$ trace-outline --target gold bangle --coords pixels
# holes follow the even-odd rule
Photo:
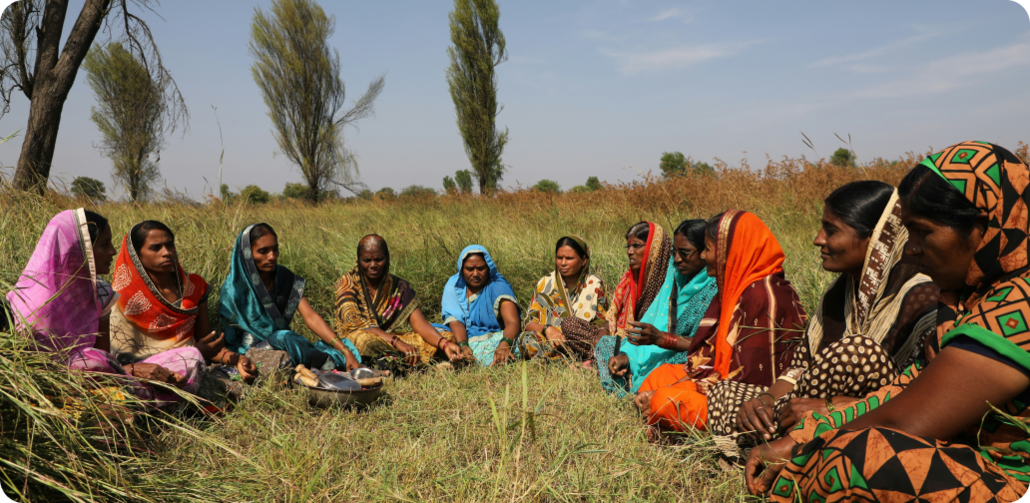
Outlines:
[[[826,407],[829,413],[833,413],[836,409],[830,397],[827,397],[825,400]]]

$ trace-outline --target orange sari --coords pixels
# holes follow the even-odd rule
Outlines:
[[[704,430],[707,425],[707,391],[714,383],[727,379],[768,386],[789,366],[795,344],[802,336],[807,317],[795,291],[783,275],[784,253],[776,238],[758,217],[748,212],[728,210],[721,217],[715,242],[716,276],[719,293],[712,301],[689,350],[690,355],[685,365],[667,364],[654,370],[640,388],[641,392],[654,392],[651,398],[649,424],[680,430],[688,426]]]

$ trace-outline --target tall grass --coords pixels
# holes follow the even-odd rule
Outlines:
[[[264,384],[226,417],[200,422],[169,418],[147,434],[146,452],[94,448],[84,427],[61,420],[43,398],[67,382],[87,385],[38,354],[19,350],[18,336],[1,336],[0,411],[4,414],[0,461],[0,485],[32,488],[28,499],[45,500],[56,494],[71,498],[94,494],[100,499],[279,501],[554,501],[623,499],[629,501],[744,501],[740,471],[720,468],[713,445],[702,435],[693,435],[677,446],[649,445],[642,424],[630,406],[602,393],[594,373],[557,365],[522,365],[452,372],[431,371],[391,383],[389,402],[366,412],[310,409],[302,392]],[[455,272],[457,252],[475,242],[488,248],[525,308],[537,279],[553,268],[553,244],[564,234],[579,234],[592,246],[592,268],[612,285],[626,268],[623,233],[634,222],[651,219],[671,231],[682,219],[707,217],[731,207],[754,212],[768,224],[787,252],[786,273],[810,311],[832,277],[821,270],[812,239],[818,229],[822,198],[843,183],[868,177],[895,184],[920,157],[912,154],[896,163],[877,160],[859,170],[796,159],[770,160],[762,170],[718,165],[716,176],[660,180],[650,177],[588,193],[558,195],[526,191],[503,193],[491,199],[455,196],[327,203],[316,207],[294,202],[263,205],[105,204],[91,208],[108,217],[117,237],[143,219],[162,220],[174,230],[183,267],[204,277],[212,285],[214,306],[237,232],[251,222],[269,222],[280,234],[281,263],[308,279],[306,294],[317,311],[331,320],[334,281],[354,265],[357,239],[372,232],[384,236],[391,247],[392,272],[407,279],[418,291],[424,313],[439,320],[439,296],[446,279]],[[50,216],[81,204],[61,196],[33,197],[0,191],[0,283],[14,284]],[[70,451],[79,462],[59,468],[60,473],[42,472],[33,459],[60,458]],[[58,488],[46,478],[63,481]],[[307,333],[300,321],[293,327]]]

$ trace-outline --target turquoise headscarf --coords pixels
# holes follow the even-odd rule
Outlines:
[[[690,278],[680,272],[670,260],[664,284],[639,322],[651,324],[660,331],[673,333],[687,337],[693,336],[710,302],[717,292],[716,278],[708,276],[706,272],[702,270]],[[648,375],[657,367],[666,363],[682,363],[686,361],[687,353],[661,348],[655,345],[639,346],[629,343],[628,339],[621,344],[620,353],[625,354],[629,357],[632,380],[631,392],[635,394]],[[675,318],[671,317],[671,304],[674,290],[676,302]]]
[[[275,292],[268,292],[261,280],[252,256],[250,234],[257,224],[246,227],[239,235],[230,258],[230,271],[221,288],[218,310],[225,336],[226,348],[243,355],[252,347],[264,342],[273,348],[288,352],[294,364],[308,364],[312,350],[317,350],[327,354],[336,368],[346,369],[346,359],[343,354],[321,340],[313,344],[301,335],[288,329],[303,296],[305,280],[283,266],[277,266]],[[345,338],[343,342],[360,362],[361,358],[357,348]],[[287,298],[285,309],[280,310],[275,300],[283,297]]]

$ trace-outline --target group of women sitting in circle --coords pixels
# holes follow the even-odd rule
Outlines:
[[[212,331],[207,307],[208,283],[179,266],[173,231],[157,221],[138,223],[123,237],[110,286],[96,277],[112,272],[112,230],[102,216],[82,210],[61,212],[50,222],[15,289],[7,297],[19,326],[31,329],[43,349],[66,349],[72,369],[142,377],[197,393],[206,367],[250,381],[256,374],[301,363],[313,368],[345,370],[392,361],[409,367],[443,361],[497,365],[516,359],[574,358],[595,362],[601,387],[617,396],[629,396],[653,431],[708,430],[726,454],[744,460],[748,490],[776,501],[840,500],[1013,501],[1026,492],[1030,474],[1030,270],[1028,256],[1030,168],[1007,150],[993,144],[966,141],[931,156],[909,172],[898,188],[876,181],[852,182],[825,198],[821,226],[815,239],[825,271],[838,273],[810,318],[783,271],[784,253],[772,231],[753,213],[730,209],[708,220],[685,220],[670,237],[660,225],[641,221],[625,234],[628,269],[612,291],[590,269],[590,248],[579,236],[562,237],[555,247],[555,270],[539,280],[526,314],[485,247],[473,245],[463,249],[442,296],[440,324],[427,322],[412,285],[390,273],[390,252],[381,236],[367,235],[358,245],[356,266],[337,282],[334,326],[327,324],[304,298],[305,280],[279,264],[278,237],[268,224],[249,225],[238,236],[217,305],[224,336]],[[175,401],[175,395],[152,385],[136,383],[137,394],[159,402]],[[314,344],[289,328],[296,313],[320,340]]]

